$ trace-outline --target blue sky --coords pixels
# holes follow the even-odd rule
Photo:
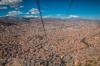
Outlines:
[[[22,16],[31,17],[29,16],[33,17],[32,16],[36,17],[40,15],[39,14],[37,6],[36,0],[0,0],[0,16],[20,16],[24,17]],[[79,18],[94,19],[99,19],[100,21],[100,0],[74,0],[72,6],[68,15],[67,14],[67,18],[74,17],[74,18],[78,18],[81,17]],[[69,6],[71,2],[71,0],[39,0],[40,4],[41,10],[43,17],[51,17],[66,18],[66,14],[68,10]]]

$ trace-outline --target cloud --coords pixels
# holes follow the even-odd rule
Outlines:
[[[47,16],[43,16],[43,18],[50,18],[52,16],[48,15]]]
[[[25,17],[29,17],[27,18],[32,17],[38,17],[40,16],[28,15],[23,16]]]
[[[29,12],[28,12],[24,14],[29,14]]]
[[[80,18],[80,16],[74,15],[70,15],[66,18]]]
[[[23,8],[25,6],[21,6],[18,8]]]
[[[39,14],[39,10],[37,8],[33,8],[31,9],[27,12],[24,14],[29,14],[34,15],[35,14]],[[41,12],[44,12],[44,10],[41,10]]]
[[[3,10],[8,8],[5,6],[0,6],[0,10]]]
[[[44,15],[43,18],[57,18],[57,15]]]
[[[55,15],[46,15],[42,17],[44,18],[64,18],[64,15],[62,14],[57,14]]]
[[[23,13],[20,11],[11,11],[9,12],[8,13],[6,16],[15,16]]]
[[[14,8],[17,10],[24,7],[25,6],[20,6],[18,7]]]
[[[23,0],[1,0],[0,3],[0,5],[8,5],[12,7],[15,7],[19,5],[22,1]]]
[[[38,9],[34,8],[32,8],[32,9],[28,11],[32,14],[39,14],[39,13]]]
[[[62,14],[57,14],[57,16],[62,16]]]

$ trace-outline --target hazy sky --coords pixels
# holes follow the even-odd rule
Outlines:
[[[0,16],[19,16],[32,17],[34,16],[35,17],[39,16],[39,13],[37,8],[37,4],[36,0],[0,0]],[[78,18],[76,17],[80,18],[79,17],[83,18],[92,19],[99,19],[100,21],[100,0],[74,0],[72,6],[68,15],[67,18],[73,17]],[[71,2],[71,0],[39,0],[42,14],[44,18],[45,16],[45,18],[48,17],[54,17],[65,18],[66,16],[66,14],[68,10],[69,6]]]

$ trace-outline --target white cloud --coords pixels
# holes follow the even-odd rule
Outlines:
[[[74,15],[70,15],[66,18],[80,18],[80,16]]]
[[[64,18],[64,15],[62,14],[57,14],[55,15],[48,15],[42,17],[44,18]]]
[[[27,16],[23,16],[26,17],[35,17],[32,15],[25,15]]]
[[[20,11],[11,11],[9,12],[8,13],[6,16],[15,16],[23,13]]]
[[[43,16],[43,18],[50,18],[52,16],[49,15],[47,16]]]
[[[12,7],[15,7],[19,5],[22,1],[23,0],[1,0],[0,3],[0,5],[8,5]]]
[[[23,8],[25,6],[21,6],[18,8]]]
[[[58,18],[58,15],[52,16],[54,15],[45,15],[47,16],[43,16],[43,18]]]
[[[57,14],[57,16],[62,16],[62,14]]]
[[[26,17],[38,17],[40,16],[28,15],[23,16]]]
[[[17,10],[24,7],[25,6],[20,6],[18,7],[14,8]]]
[[[32,9],[28,11],[32,14],[38,14],[39,13],[38,9],[34,8],[32,8]]]
[[[28,14],[29,14],[29,12],[25,13]]]
[[[39,10],[37,8],[33,8],[31,9],[27,12],[24,14],[29,14],[34,15],[35,14],[39,14]],[[41,12],[44,12],[44,10],[41,10]]]
[[[7,7],[5,6],[0,6],[0,10],[7,9]]]

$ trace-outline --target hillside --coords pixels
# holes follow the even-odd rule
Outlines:
[[[0,66],[72,66],[70,65],[77,66],[100,66],[100,21],[98,20],[88,20],[84,19],[72,20],[68,20],[53,18],[44,18],[45,27],[47,35],[47,40],[45,37],[43,30],[42,24],[39,18],[23,18],[5,17],[7,18],[4,17],[0,18]]]

